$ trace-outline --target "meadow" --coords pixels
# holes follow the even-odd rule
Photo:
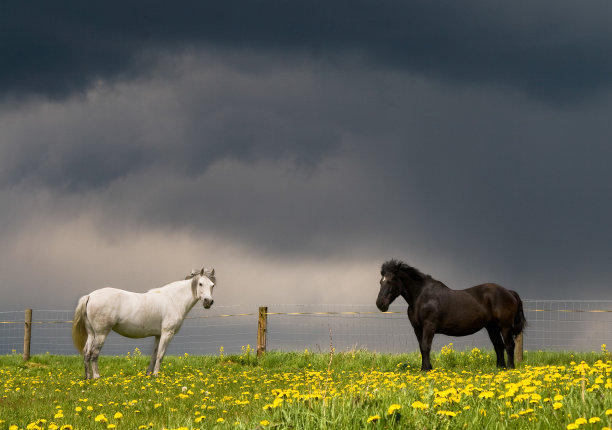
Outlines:
[[[525,360],[514,370],[497,370],[491,351],[456,351],[451,343],[433,355],[434,370],[427,373],[420,372],[420,354],[380,354],[364,351],[318,353],[304,352],[269,352],[259,359],[248,345],[237,355],[194,356],[166,357],[159,377],[144,376],[148,359],[137,350],[126,356],[100,358],[101,379],[83,380],[81,359],[76,356],[37,355],[25,364],[17,354],[0,356],[0,429],[225,429],[380,429],[384,428],[415,429],[500,428],[509,429],[603,429],[612,427],[612,357],[604,344],[600,351],[588,353],[525,352]]]

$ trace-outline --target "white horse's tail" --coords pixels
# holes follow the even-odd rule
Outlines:
[[[86,309],[87,303],[89,299],[89,294],[80,298],[77,305],[74,316],[73,320],[72,333],[73,342],[75,346],[79,353],[83,354],[84,349],[87,338],[87,331],[85,325],[85,320],[87,317]]]

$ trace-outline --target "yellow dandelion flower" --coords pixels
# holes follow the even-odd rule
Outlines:
[[[429,408],[429,405],[421,402],[422,401],[414,401],[411,406],[415,409],[417,409],[424,410]]]
[[[391,415],[398,411],[401,407],[401,405],[397,404],[392,404],[389,408],[387,413],[390,415]]]
[[[375,416],[371,416],[367,419],[367,423],[375,422],[379,420],[380,420],[381,417],[378,415],[373,415]]]
[[[605,411],[605,415],[610,416],[612,415],[612,409],[608,409]]]
[[[105,416],[104,414],[100,414],[96,416],[94,420],[96,421],[94,422],[101,422],[105,423],[109,421],[108,420]]]
[[[568,424],[566,428],[568,429],[566,430],[573,430],[578,429],[578,425],[574,423],[569,423],[571,424]]]
[[[67,425],[63,425],[60,429],[61,430],[73,430],[73,429],[72,425],[66,424]]]
[[[112,429],[116,428],[116,425],[114,424],[109,424],[107,427],[107,429]]]
[[[267,426],[271,423],[267,420],[261,420],[259,424],[263,426]]]
[[[119,419],[123,418],[123,414],[120,412],[116,412],[114,415],[114,419]]]
[[[585,418],[579,417],[581,418],[576,419],[575,424],[579,425],[583,425],[587,423],[587,420]]]
[[[225,419],[221,417],[217,419],[216,422],[218,423],[222,423],[226,420]]]
[[[483,391],[477,396],[480,398],[492,398],[494,396],[494,392],[490,391]]]
[[[554,403],[553,404],[553,408],[556,410],[560,409],[563,405],[561,402],[556,402]]]
[[[602,420],[598,417],[593,417],[589,419],[588,422],[592,424],[593,423],[595,423],[600,421]]]

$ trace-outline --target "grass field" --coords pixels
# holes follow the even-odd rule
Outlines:
[[[101,379],[93,381],[83,381],[80,357],[40,355],[23,364],[20,355],[0,356],[0,429],[206,429],[211,428],[262,429],[368,429],[391,428],[422,429],[493,428],[600,429],[612,427],[612,363],[610,354],[603,344],[601,351],[581,354],[542,352],[526,352],[524,362],[515,370],[498,370],[491,352],[477,350],[456,352],[451,343],[433,356],[434,372],[420,373],[420,356],[416,353],[399,355],[379,354],[363,351],[323,354],[270,352],[258,360],[249,346],[239,355],[196,356],[166,357],[161,374],[156,378],[143,376],[149,360],[137,351],[127,356],[100,358]]]

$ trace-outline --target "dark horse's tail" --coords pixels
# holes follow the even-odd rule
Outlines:
[[[518,293],[515,291],[509,290],[515,297],[518,302],[518,307],[514,319],[514,326],[513,324],[512,334],[515,336],[519,335],[527,324],[524,314],[522,301]]]

